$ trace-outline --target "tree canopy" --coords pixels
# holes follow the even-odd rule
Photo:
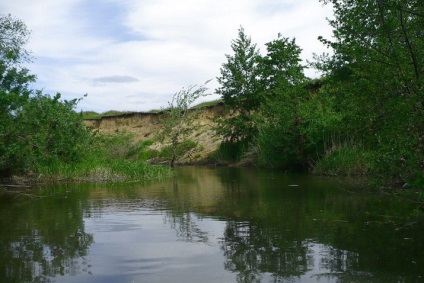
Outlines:
[[[37,76],[31,74],[27,68],[21,66],[21,63],[30,61],[29,53],[25,48],[30,33],[26,26],[21,20],[14,18],[10,15],[1,15],[0,20],[0,173],[7,174],[16,171],[36,171],[42,166],[59,162],[68,163],[76,162],[82,155],[84,146],[89,136],[88,130],[82,125],[82,116],[74,111],[79,100],[60,101],[60,93],[52,97],[30,88]]]

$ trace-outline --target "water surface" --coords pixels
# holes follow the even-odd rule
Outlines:
[[[276,171],[240,168],[185,167],[177,169],[176,178],[149,183],[70,185],[51,186],[28,192],[0,193],[0,282],[244,282],[424,282],[424,226],[422,220],[409,217],[417,207],[404,201],[363,191],[349,180],[303,175],[291,175]]]

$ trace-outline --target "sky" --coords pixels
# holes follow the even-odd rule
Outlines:
[[[220,68],[226,61],[226,54],[232,55],[231,41],[237,38],[239,28],[243,27],[263,55],[267,51],[264,44],[278,38],[278,32],[284,37],[294,38],[303,51],[301,57],[305,62],[312,59],[313,53],[330,52],[317,39],[319,35],[331,39],[331,29],[326,19],[332,16],[332,10],[317,0],[36,0],[0,1],[0,14],[9,14],[24,21],[31,33],[27,49],[31,51],[35,60],[27,66],[38,78],[33,87],[52,95],[59,91],[64,99],[80,98],[87,94],[78,105],[78,110],[102,112],[110,110],[129,111],[147,111],[166,107],[174,94],[185,87],[203,85],[206,81],[211,80],[207,85],[209,95],[198,102],[216,99],[215,89],[219,86],[216,79],[220,74]],[[314,70],[308,69],[305,73],[310,77],[320,76]]]

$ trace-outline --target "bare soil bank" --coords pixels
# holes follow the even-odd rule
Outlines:
[[[114,134],[126,132],[134,135],[136,141],[154,140],[161,127],[161,119],[164,112],[154,113],[135,112],[112,116],[105,116],[100,119],[85,119],[85,125],[102,134]],[[196,126],[194,131],[189,138],[189,139],[198,143],[198,149],[189,156],[185,156],[179,161],[183,163],[199,163],[204,162],[207,156],[212,152],[216,150],[221,142],[221,138],[215,135],[213,128],[216,124],[213,122],[213,118],[223,114],[223,103],[218,104],[201,108],[200,112],[195,121]],[[151,147],[154,149],[159,149],[164,146],[156,141]]]

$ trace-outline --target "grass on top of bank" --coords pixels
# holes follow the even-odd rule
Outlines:
[[[100,113],[93,111],[83,111],[82,113],[83,119],[90,120],[98,120],[104,117],[116,116],[124,114],[133,113],[133,111],[124,111],[111,110],[104,112]],[[200,109],[202,108],[216,105],[222,102],[222,99],[218,99],[216,100],[203,102],[198,104],[191,107],[191,109]],[[165,109],[153,109],[146,112],[150,113],[158,113],[163,111]]]

